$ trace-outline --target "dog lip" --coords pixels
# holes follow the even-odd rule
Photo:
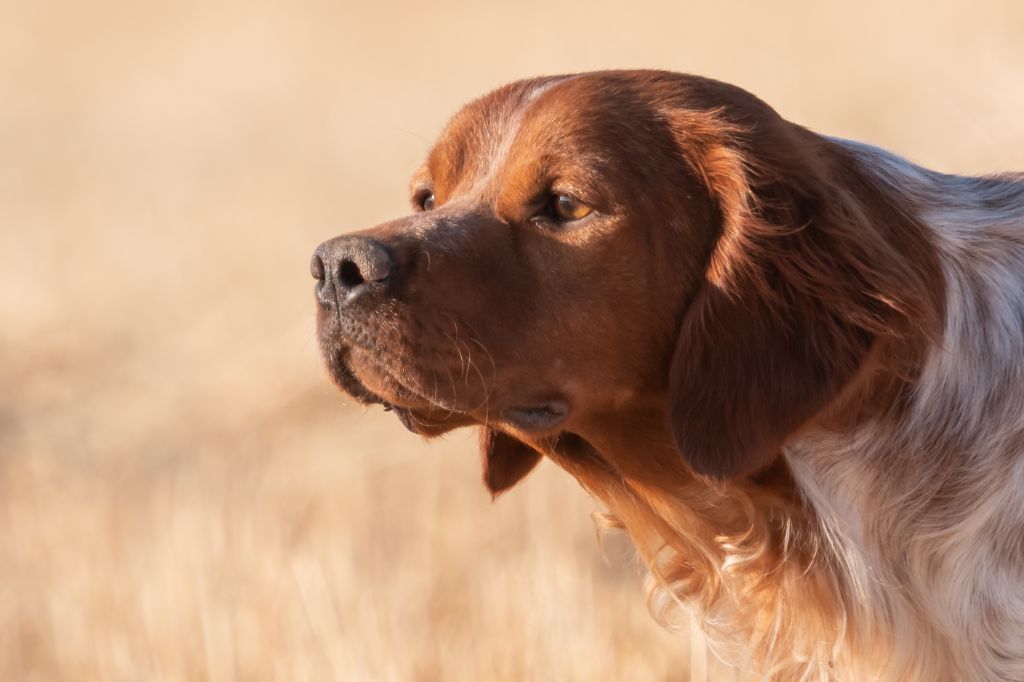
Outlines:
[[[551,430],[563,422],[569,413],[569,406],[564,400],[556,399],[533,405],[514,407],[503,410],[501,414],[504,419],[514,426],[526,432],[539,432]]]
[[[348,362],[348,355],[351,350],[347,347],[338,347],[329,352],[332,359],[328,364],[330,374],[342,391],[364,405],[372,405],[376,404],[389,405],[388,401],[368,388],[355,374]]]
[[[420,434],[420,430],[415,422],[409,409],[393,405],[385,402],[384,407],[385,411],[391,411],[396,415],[403,426],[409,431],[415,434]]]

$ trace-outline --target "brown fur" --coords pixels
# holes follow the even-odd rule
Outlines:
[[[485,484],[496,495],[530,472],[542,452],[609,506],[611,524],[626,528],[652,572],[657,610],[680,601],[695,603],[714,642],[741,642],[770,674],[782,680],[843,664],[866,671],[886,656],[887,634],[857,619],[856,586],[847,583],[843,552],[799,494],[779,451],[796,434],[807,428],[850,429],[869,420],[898,420],[929,344],[942,335],[944,278],[929,231],[841,146],[784,120],[752,95],[716,81],[662,72],[608,72],[516,82],[470,104],[452,120],[413,181],[413,194],[434,193],[436,207],[361,234],[388,244],[403,271],[390,296],[356,313],[321,306],[319,321],[323,351],[343,388],[366,400],[366,393],[399,407],[412,428],[430,434],[470,423],[481,424]],[[554,397],[566,400],[570,413],[556,430],[532,432],[506,418],[508,407]],[[579,225],[559,225],[536,218],[553,191],[570,193],[594,209]]]

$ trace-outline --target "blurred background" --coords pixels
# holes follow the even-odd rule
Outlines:
[[[571,0],[515,2],[171,2],[0,0],[0,680],[672,680],[737,678],[705,653],[698,638],[664,632],[647,615],[639,570],[624,540],[611,537],[600,548],[589,514],[600,507],[548,464],[493,505],[482,487],[472,433],[426,443],[406,432],[391,415],[354,406],[331,387],[319,365],[309,255],[320,240],[406,212],[406,183],[448,116],[466,101],[504,82],[532,75],[614,67],[654,67],[700,73],[739,84],[773,104],[783,115],[821,132],[870,141],[943,171],[970,173],[1024,168],[1024,4],[1016,0],[940,3],[704,2]]]

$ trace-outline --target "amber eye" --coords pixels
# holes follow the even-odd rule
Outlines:
[[[592,208],[579,200],[569,195],[560,193],[553,196],[551,207],[552,213],[561,221],[568,222],[582,219],[592,212]]]
[[[435,206],[435,196],[433,192],[429,190],[422,190],[414,195],[414,204],[422,210],[427,211],[433,210]]]

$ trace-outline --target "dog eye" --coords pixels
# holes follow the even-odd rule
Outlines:
[[[553,215],[563,222],[568,222],[582,219],[592,212],[592,208],[574,197],[566,194],[557,194],[552,197],[551,211]]]
[[[417,192],[413,199],[413,202],[415,206],[424,211],[429,211],[434,209],[436,200],[433,192],[429,190],[421,190],[423,191]]]

